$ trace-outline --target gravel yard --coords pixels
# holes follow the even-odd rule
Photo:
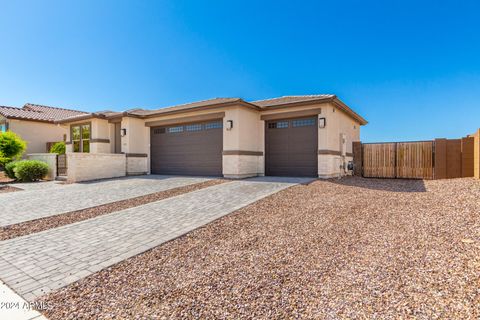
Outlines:
[[[0,241],[9,239],[69,224],[117,211],[172,197],[211,186],[226,182],[226,180],[218,179],[185,186],[158,192],[138,197],[111,203],[90,208],[71,212],[16,224],[3,227],[0,227]],[[6,187],[10,188],[17,189],[12,187]]]
[[[308,185],[295,186],[266,198],[175,240],[118,264],[41,298],[51,308],[44,314],[51,319],[174,318],[227,318],[231,319],[314,318],[416,318],[420,319],[453,318],[479,319],[480,315],[480,181],[463,179],[428,181],[386,180],[347,178],[342,180],[317,181]]]

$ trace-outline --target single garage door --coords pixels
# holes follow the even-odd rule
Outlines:
[[[151,169],[152,173],[163,174],[222,176],[223,127],[222,120],[214,121],[162,127],[155,127],[151,128]]]
[[[318,176],[318,129],[316,117],[303,118],[266,121],[265,146],[266,175],[277,176],[309,176],[313,177]]]

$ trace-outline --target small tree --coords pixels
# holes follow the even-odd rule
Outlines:
[[[12,132],[8,131],[9,132],[0,132],[0,166],[4,167],[6,163],[10,162],[10,161],[18,159],[24,152],[26,148],[27,144],[24,140],[22,140],[19,136]]]
[[[56,142],[50,149],[49,153],[65,154],[66,150],[66,146],[65,142]]]

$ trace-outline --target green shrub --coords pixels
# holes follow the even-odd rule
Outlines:
[[[7,163],[5,166],[5,172],[7,176],[11,179],[16,179],[14,170],[18,161],[14,161]]]
[[[66,146],[65,142],[57,142],[51,147],[49,152],[51,153],[64,154],[65,154],[66,150]]]
[[[4,167],[10,161],[18,159],[23,153],[25,150],[27,145],[26,142],[13,132],[8,131],[6,132],[0,132],[0,166]]]
[[[46,163],[38,160],[23,160],[17,162],[14,169],[16,179],[20,181],[25,182],[37,181],[43,178],[47,175],[49,167]]]

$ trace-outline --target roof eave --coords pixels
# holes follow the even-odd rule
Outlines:
[[[369,122],[355,112],[338,98],[335,94],[334,96],[324,98],[314,99],[309,100],[305,101],[301,101],[286,103],[275,105],[263,107],[260,109],[264,110],[284,108],[309,105],[313,103],[332,103],[338,108],[345,112],[360,123],[360,125],[365,125]]]
[[[82,116],[72,117],[54,121],[55,125],[56,124],[73,123],[74,122],[91,119],[97,118],[95,119],[107,119],[107,117],[103,115],[92,113],[89,114],[83,115]]]
[[[54,120],[40,119],[36,119],[20,117],[12,116],[7,116],[1,113],[0,114],[1,116],[8,120],[13,120],[30,121],[35,122],[50,123],[52,124],[56,122]]]
[[[167,111],[163,111],[160,109],[153,113],[147,114],[149,115],[140,116],[140,118],[149,118],[167,115],[185,113],[193,112],[198,110],[207,109],[214,109],[224,107],[228,107],[238,105],[244,106],[250,108],[257,110],[261,110],[262,109],[258,106],[240,99],[236,100],[227,102],[216,103],[200,106],[195,106],[187,108]]]
[[[335,96],[331,97],[321,98],[316,99],[312,99],[303,101],[299,101],[284,103],[272,105],[268,106],[260,107],[260,110],[276,109],[288,107],[300,106],[309,105],[313,103],[326,103],[331,102],[334,100]]]

